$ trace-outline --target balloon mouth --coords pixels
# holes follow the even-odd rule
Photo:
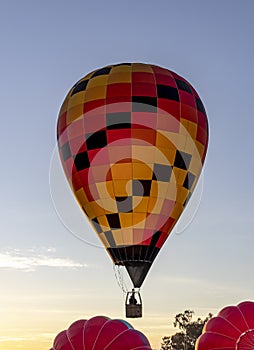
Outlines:
[[[235,349],[238,350],[253,350],[254,348],[254,329],[250,329],[245,332],[241,334],[236,343],[236,345]]]

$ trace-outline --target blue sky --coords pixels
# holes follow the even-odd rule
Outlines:
[[[146,334],[155,348],[159,348],[161,337],[174,331],[172,324],[174,315],[188,308],[194,309],[197,316],[204,316],[210,311],[215,313],[223,306],[253,298],[253,210],[254,185],[253,180],[254,163],[252,153],[254,147],[253,94],[254,58],[253,38],[254,28],[253,19],[254,3],[250,0],[239,2],[229,0],[201,1],[112,1],[27,1],[10,0],[1,4],[0,23],[1,56],[0,73],[2,135],[0,141],[2,165],[1,181],[0,262],[1,292],[0,349],[28,349],[49,347],[56,333],[76,319],[102,314],[112,317],[124,317],[122,293],[116,282],[111,262],[104,250],[84,243],[71,234],[70,230],[86,235],[89,242],[98,243],[84,218],[79,218],[74,204],[69,204],[76,221],[69,225],[68,218],[59,219],[52,200],[49,179],[56,174],[50,165],[56,144],[56,121],[60,106],[67,92],[76,81],[95,68],[118,62],[149,62],[171,69],[184,77],[196,88],[206,107],[210,126],[210,141],[203,179],[203,192],[198,211],[192,221],[184,216],[177,230],[187,225],[185,230],[171,235],[155,262],[142,288],[145,317],[132,323]],[[55,196],[55,201],[69,197],[64,191]]]

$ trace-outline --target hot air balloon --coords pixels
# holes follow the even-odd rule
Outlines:
[[[56,336],[53,346],[50,350],[117,350],[132,350],[136,349],[143,350],[152,350],[148,341],[144,334],[133,328],[130,324],[123,320],[113,319],[113,320],[103,316],[97,316],[87,320],[79,320],[73,323],[67,330],[63,331]]]
[[[115,265],[125,266],[133,283],[134,293],[138,292],[156,256],[171,232],[192,194],[203,166],[208,144],[208,122],[204,106],[196,91],[184,78],[169,70],[152,64],[134,63],[122,63],[107,66],[96,70],[88,74],[74,85],[66,96],[59,113],[57,128],[58,147],[64,171],[74,194],[82,210],[89,219]],[[137,317],[141,316],[141,309],[131,306],[137,312]]]
[[[254,350],[254,302],[247,301],[241,303],[236,306],[229,306],[222,309],[217,316],[210,319],[204,327],[202,334],[198,339],[196,343],[196,350],[212,350],[216,349],[233,350]]]

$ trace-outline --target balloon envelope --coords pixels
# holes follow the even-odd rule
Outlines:
[[[59,114],[57,129],[58,144],[60,156],[66,176],[83,212],[87,215],[110,256],[115,264],[125,266],[135,287],[140,287],[151,265],[184,209],[196,185],[205,158],[208,141],[208,125],[206,113],[200,98],[195,90],[184,78],[169,70],[151,64],[133,63],[123,63],[108,66],[91,72],[74,85],[65,98]]]
[[[212,350],[216,349],[233,350],[254,350],[254,302],[247,301],[241,303],[236,306],[228,306],[221,310],[217,316],[210,319],[204,327],[202,335],[198,339],[196,343],[196,350]]]
[[[132,328],[130,324],[122,320],[112,320],[103,316],[97,316],[87,320],[79,320],[73,323],[67,330],[63,331],[57,335],[54,341],[53,348],[50,350],[105,350],[132,350],[136,349],[143,350],[151,350],[150,344],[145,336],[140,332]]]

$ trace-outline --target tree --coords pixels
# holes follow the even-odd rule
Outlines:
[[[201,335],[204,324],[213,316],[210,312],[207,317],[203,321],[200,317],[196,321],[192,321],[192,316],[193,318],[194,311],[190,310],[186,310],[182,313],[180,313],[175,316],[174,327],[178,327],[181,331],[171,336],[167,336],[163,337],[161,346],[161,350],[195,350],[195,343],[198,337]]]

